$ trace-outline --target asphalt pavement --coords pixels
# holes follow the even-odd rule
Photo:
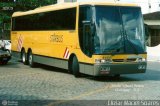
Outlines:
[[[116,79],[112,77],[95,77],[84,75],[80,78],[76,78],[71,74],[67,73],[67,70],[65,70],[53,67],[43,65],[39,65],[35,68],[30,68],[30,67],[19,62],[15,60],[11,60],[7,65],[0,65],[0,100],[10,100],[10,102],[22,100],[29,100],[35,101],[39,100],[48,105],[52,106],[53,105],[65,102],[69,100],[106,100],[160,100],[160,63],[156,62],[148,62],[147,72],[143,74],[137,74],[123,75],[122,74],[120,78]],[[50,102],[43,102],[48,100]],[[79,101],[80,103],[83,101]]]

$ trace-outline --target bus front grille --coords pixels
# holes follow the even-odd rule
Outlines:
[[[113,62],[124,62],[124,59],[112,59]]]
[[[113,62],[135,62],[136,60],[136,58],[132,58],[128,59],[112,59]]]
[[[126,60],[128,61],[126,62],[135,62],[136,60],[136,58],[131,58]]]

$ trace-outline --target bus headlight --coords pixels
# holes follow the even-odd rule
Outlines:
[[[137,62],[146,62],[146,59],[144,58],[137,58]]]
[[[107,63],[111,62],[111,59],[95,59],[95,63]]]

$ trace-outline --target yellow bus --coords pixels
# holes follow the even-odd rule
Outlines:
[[[132,4],[108,3],[107,2],[91,3],[85,2],[87,3],[67,3],[51,5],[38,8],[29,11],[23,12],[15,12],[12,16],[12,29],[11,33],[12,51],[12,55],[17,57],[21,59],[24,64],[29,64],[32,68],[37,63],[44,64],[61,68],[66,69],[73,73],[76,77],[80,76],[80,73],[86,74],[94,76],[100,76],[111,75],[118,76],[121,74],[145,73],[147,64],[146,60],[147,56],[145,42],[145,34],[143,20],[140,7]]]

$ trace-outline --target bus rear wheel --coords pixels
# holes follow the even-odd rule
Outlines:
[[[27,60],[25,50],[22,50],[21,55],[21,60],[23,64],[27,64]]]
[[[72,65],[72,70],[75,77],[80,77],[79,67],[79,63],[77,57],[74,56],[73,58]]]

